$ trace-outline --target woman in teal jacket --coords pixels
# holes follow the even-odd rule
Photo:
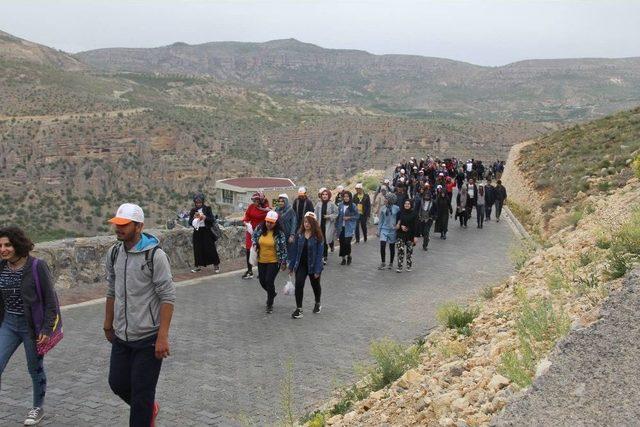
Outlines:
[[[289,267],[291,275],[295,273],[295,287],[296,309],[292,314],[292,318],[297,319],[303,317],[303,310],[302,306],[304,286],[308,275],[315,297],[315,302],[313,313],[319,313],[321,309],[321,293],[320,278],[323,268],[323,257],[324,241],[321,229],[313,212],[307,212],[303,218],[302,225],[299,230],[292,248]]]
[[[344,191],[342,195],[342,201],[338,206],[338,216],[336,222],[336,233],[338,234],[340,246],[339,255],[342,258],[341,265],[350,265],[352,261],[351,252],[351,241],[355,233],[355,229],[358,222],[359,216],[356,206],[352,201],[352,194],[348,191]]]

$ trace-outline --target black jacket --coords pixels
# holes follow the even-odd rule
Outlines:
[[[496,195],[495,187],[493,187],[493,185],[486,184],[488,185],[485,185],[485,206],[491,206],[495,203],[495,199]]]
[[[368,194],[363,192],[362,196],[361,196],[356,193],[353,197],[353,203],[357,205],[356,206],[360,203],[362,203],[363,207],[363,213],[362,215],[367,219],[370,215],[371,209],[371,205],[370,198]]]
[[[498,201],[502,201],[502,202],[507,199],[507,195],[506,188],[502,185],[497,185],[495,188],[495,200]]]
[[[402,207],[398,215],[398,220],[401,226],[406,226],[408,231],[404,231],[400,227],[397,231],[397,235],[399,240],[405,241],[409,241],[413,240],[417,233],[417,215],[413,208],[406,210]]]
[[[312,202],[307,196],[302,203],[299,197],[293,201],[292,207],[297,217],[297,225],[301,225],[303,221],[304,214],[308,212],[314,212],[315,210]]]
[[[57,299],[51,274],[48,266],[44,260],[39,260],[37,269],[37,273],[39,277],[43,295],[45,311],[44,316],[44,323],[42,326],[42,333],[49,336],[51,335],[57,314]],[[25,265],[21,285],[21,292],[24,305],[24,315],[27,320],[32,338],[36,339],[36,331],[31,312],[31,307],[38,299],[35,282],[32,273],[32,266],[34,258],[29,256]],[[5,312],[4,301],[0,296],[0,326],[4,318]],[[0,271],[6,267],[7,261],[0,261]]]

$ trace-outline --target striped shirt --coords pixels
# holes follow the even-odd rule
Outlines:
[[[21,293],[21,283],[24,270],[24,266],[15,271],[11,269],[8,266],[1,271],[0,272],[0,294],[4,303],[5,311],[8,313],[19,315],[24,315],[24,310],[23,299]]]

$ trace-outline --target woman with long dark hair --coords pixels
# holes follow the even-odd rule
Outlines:
[[[446,235],[448,231],[448,223],[449,217],[453,211],[449,200],[442,186],[438,185],[436,189],[436,198],[435,202],[436,206],[435,210],[436,216],[436,220],[434,230],[435,233],[440,233],[440,238],[446,240]]]
[[[5,227],[0,230],[0,377],[9,360],[20,344],[24,345],[28,370],[32,380],[33,392],[33,407],[28,413],[23,425],[37,425],[44,416],[43,408],[47,381],[43,361],[43,356],[38,354],[37,345],[43,345],[49,341],[58,319],[57,300],[51,275],[46,262],[29,256],[34,245],[27,235],[18,227]],[[38,295],[36,279],[40,285],[42,296]],[[41,312],[45,312],[40,320],[39,316]]]
[[[351,252],[351,241],[355,233],[355,229],[359,216],[356,206],[352,201],[352,194],[348,191],[344,191],[342,194],[342,201],[338,207],[338,216],[336,222],[336,233],[338,233],[340,246],[339,255],[342,258],[341,265],[350,265],[352,261]]]
[[[213,227],[215,219],[211,207],[204,204],[206,198],[200,193],[195,195],[193,199],[194,205],[189,214],[189,224],[194,228],[193,237],[194,263],[194,267],[191,271],[195,273],[201,270],[202,267],[213,264],[215,273],[220,273],[220,259],[217,251],[216,244],[217,238],[211,228]]]
[[[308,275],[314,293],[315,303],[313,313],[320,313],[321,309],[321,293],[320,278],[323,267],[323,252],[324,240],[321,228],[317,221],[316,216],[313,212],[307,212],[303,218],[302,224],[299,230],[290,258],[290,272],[295,275],[295,287],[296,309],[292,314],[292,318],[298,319],[303,317],[303,306],[302,308],[304,286]]]
[[[272,313],[274,300],[277,294],[275,290],[275,280],[280,270],[285,270],[287,266],[287,238],[285,233],[282,229],[278,213],[274,211],[269,211],[265,217],[265,221],[260,224],[253,233],[252,240],[258,255],[258,275],[260,284],[267,294],[266,313]]]

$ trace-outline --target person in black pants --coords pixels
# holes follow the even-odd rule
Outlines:
[[[298,319],[303,317],[303,306],[302,308],[304,286],[308,275],[315,297],[315,302],[313,313],[320,313],[321,309],[321,293],[320,278],[323,267],[323,249],[324,241],[321,229],[314,213],[308,211],[305,215],[290,256],[289,270],[291,274],[295,274],[295,287],[296,309],[292,314],[292,318]]]
[[[362,229],[362,236],[365,243],[367,240],[367,224],[370,216],[371,208],[371,203],[369,195],[364,192],[362,183],[357,183],[355,187],[356,193],[354,196],[353,201],[357,208],[360,216],[355,230],[355,240],[357,245],[360,241],[360,229]]]
[[[503,204],[507,198],[507,194],[506,189],[502,184],[502,180],[498,179],[497,184],[495,188],[495,195],[496,217],[496,221],[499,222],[502,210]]]
[[[275,297],[277,294],[275,290],[275,280],[280,270],[285,270],[287,266],[287,259],[288,254],[287,249],[287,237],[280,222],[278,213],[274,211],[268,212],[264,222],[259,225],[254,232],[252,238],[252,243],[256,250],[258,255],[257,259],[258,275],[260,284],[267,294],[266,313],[269,314],[273,312],[273,305]]]

